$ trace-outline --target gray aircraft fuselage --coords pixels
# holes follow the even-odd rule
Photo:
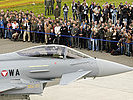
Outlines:
[[[99,68],[98,70],[97,64],[95,60],[95,59],[90,58],[80,59],[50,59],[42,58],[40,59],[23,60],[10,61],[6,61],[0,62],[1,66],[2,69],[0,69],[0,73],[2,70],[12,71],[11,70],[15,73],[12,75],[11,73],[11,76],[9,75],[10,73],[5,77],[0,76],[0,78],[6,79],[11,78],[9,79],[16,78],[26,78],[41,79],[43,80],[44,79],[60,78],[63,74],[67,73],[71,73],[82,69],[82,70],[86,71],[91,70],[92,72],[88,75],[94,77],[94,76],[98,76]],[[18,70],[20,75],[19,75],[15,72]],[[30,71],[39,71],[41,72],[32,72]],[[42,72],[40,71],[42,70]]]

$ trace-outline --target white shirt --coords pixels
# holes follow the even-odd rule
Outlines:
[[[19,27],[18,23],[14,24],[13,22],[12,25],[12,29],[15,29]]]
[[[74,8],[71,8],[75,10],[76,9],[75,4],[76,3],[70,5]]]
[[[63,6],[64,12],[68,12],[69,8],[69,6],[65,7],[66,6]]]
[[[27,26],[27,30],[30,31],[30,25],[29,24],[25,22],[24,25],[24,26]],[[26,25],[26,24],[27,24],[28,25]]]
[[[97,8],[99,7],[95,7],[94,10],[94,15],[97,15],[100,11],[101,10]]]
[[[88,14],[87,13],[85,9],[84,13],[84,14]],[[85,8],[86,10],[86,6],[84,6],[84,10]]]
[[[60,29],[61,27],[60,26],[56,26],[55,29],[55,34],[59,35],[60,33]]]

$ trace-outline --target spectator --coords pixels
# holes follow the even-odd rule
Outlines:
[[[112,23],[115,24],[116,24],[117,16],[117,11],[114,5],[113,4],[111,12],[112,14]]]
[[[43,32],[43,27],[41,21],[39,20],[37,24],[37,32],[38,30],[37,37],[37,43],[41,43],[39,42],[43,43],[44,41],[44,36],[42,32]]]
[[[128,13],[128,9],[126,5],[124,5],[124,7],[122,11],[123,16],[122,19],[123,17],[123,22],[126,22],[127,24]]]
[[[131,6],[129,7],[128,20],[127,22],[129,26],[130,22],[131,24],[133,14],[133,10]]]
[[[89,8],[90,10],[90,23],[92,20],[92,15],[93,17],[92,13],[93,15],[94,3],[92,2]]]
[[[80,26],[79,35],[79,47],[80,49],[83,48],[83,44],[84,46],[83,41],[83,37],[82,39],[83,35],[83,26]]]
[[[69,6],[66,5],[68,4],[64,4],[63,8],[64,16],[64,20],[67,20],[68,14]]]
[[[19,36],[18,31],[19,26],[18,23],[17,24],[16,19],[12,24],[12,30],[13,28],[12,32],[13,30],[12,35],[12,39],[17,40],[18,34]]]
[[[67,23],[68,32],[68,36],[71,36],[72,25],[71,27],[70,22]],[[68,44],[67,44],[70,48],[72,46],[71,39],[72,38],[68,37]]]
[[[0,16],[0,38],[4,38],[4,21],[2,16]]]
[[[47,44],[49,40],[52,27],[50,23],[48,22],[50,21],[46,21],[44,28],[45,26],[45,43]],[[48,33],[48,34],[47,35],[47,33]]]
[[[57,5],[54,11],[54,15],[55,19],[59,17],[60,17],[60,15],[58,6]]]
[[[83,13],[83,18],[81,19],[87,20],[87,23],[89,23],[88,16],[88,5],[85,3],[83,3],[83,11],[82,9]]]
[[[45,9],[45,16],[48,11],[48,16],[50,14],[51,4],[51,0],[46,0],[44,1]]]
[[[117,41],[117,38],[118,34],[116,29],[113,23],[111,30],[110,28],[111,33],[112,31],[112,36],[111,40],[113,41],[111,46],[112,48],[112,50],[116,50],[117,48],[117,43],[114,41]]]
[[[31,31],[32,41],[33,43],[36,42],[36,37],[37,25],[36,20],[33,19],[31,23]]]
[[[77,38],[74,37],[79,35],[78,34],[79,31],[76,25],[74,23],[73,25],[73,29],[72,27],[71,35],[73,36],[72,39],[72,47],[78,47],[78,43]]]
[[[126,55],[129,56],[130,56],[130,44],[128,43],[132,43],[131,42],[132,37],[129,31],[126,35]]]
[[[111,51],[111,45],[110,41],[111,41],[112,32],[110,32],[110,29],[107,29],[107,32],[105,32],[105,36],[107,41],[106,42],[106,48],[105,48],[107,53],[110,53]]]
[[[65,36],[61,36],[61,44],[63,45],[67,45],[67,41],[68,41],[67,37],[65,37],[67,34],[68,36],[68,29],[66,25],[64,24],[63,24],[60,29],[61,33],[61,35],[65,35]]]
[[[73,20],[77,19],[77,3],[75,3],[75,0],[73,0],[72,4],[72,8]],[[75,17],[76,17],[76,18],[75,19]]]
[[[30,26],[31,28],[30,23],[28,20],[24,20],[24,21],[23,25],[25,30],[23,36],[23,42],[26,42],[26,35],[28,35],[28,42],[30,42]]]
[[[81,14],[82,16],[82,4],[81,6],[80,1],[78,1],[77,6],[77,19],[80,21],[82,21]]]
[[[132,49],[131,53],[132,51],[132,57],[133,55],[133,32],[132,35],[132,47],[131,47]]]
[[[98,51],[99,50],[98,43],[98,39],[97,41],[98,37],[98,35],[97,31],[98,33],[97,22],[95,22],[95,26],[93,26],[92,31],[93,44],[93,51],[96,51],[94,50]]]
[[[108,5],[106,5],[103,9],[103,22],[108,22],[109,14]]]
[[[98,21],[96,22],[99,23],[99,18],[100,20],[99,16],[100,12],[99,6],[95,6],[94,10],[93,8],[94,17],[94,21]]]
[[[62,0],[56,0],[58,8],[59,8],[59,17],[61,13],[61,4]]]
[[[5,40],[8,36],[7,29],[7,24],[9,19],[6,14],[4,17],[4,34],[5,32],[4,36]]]
[[[11,39],[12,37],[12,32],[11,28],[12,30],[12,25],[10,21],[8,21],[7,26],[8,30],[7,28],[8,38]]]
[[[54,30],[55,30],[55,35],[57,39],[57,44],[60,44],[60,37],[61,31],[60,33],[61,26],[60,28],[59,23],[57,23],[57,25]]]
[[[88,50],[91,50],[92,48],[91,37],[92,39],[91,32],[92,32],[91,27],[90,25],[87,25],[87,36],[85,37],[89,38],[87,44],[88,42]]]

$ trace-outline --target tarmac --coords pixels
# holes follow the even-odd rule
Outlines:
[[[92,78],[82,79],[64,86],[57,85],[51,86],[51,85],[59,83],[57,79],[55,82],[48,84],[48,87],[45,88],[43,94],[39,95],[31,95],[31,100],[133,100],[133,72],[127,72],[129,73],[125,73],[111,76],[101,77],[99,77],[94,79]],[[113,56],[107,53],[103,52],[95,52],[82,49],[81,50],[77,48],[75,49],[89,55],[93,57],[104,59],[127,65],[131,67],[133,67],[133,57],[128,57],[124,55],[120,56]],[[14,41],[0,39],[0,52],[1,54],[4,53],[12,52],[26,48],[39,45],[45,45],[43,44],[39,44],[27,42],[12,42]]]

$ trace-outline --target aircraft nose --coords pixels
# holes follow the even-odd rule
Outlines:
[[[133,68],[131,67],[127,67],[129,66],[124,65],[109,61],[100,59],[97,59],[97,65],[99,69],[99,73],[98,76],[106,76],[111,75],[118,74],[130,71],[133,71]]]

